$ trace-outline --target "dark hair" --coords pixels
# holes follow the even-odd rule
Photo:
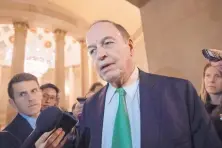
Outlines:
[[[14,99],[14,95],[13,84],[25,81],[34,81],[39,85],[37,77],[29,73],[20,73],[15,75],[14,75],[12,79],[9,81],[8,86],[8,96],[12,99]]]
[[[55,85],[51,83],[47,83],[42,85],[41,84],[40,89],[43,90],[49,88],[51,88],[55,90],[58,96],[59,91],[60,92],[59,88]]]
[[[91,86],[89,91],[92,92],[94,92],[96,88],[96,87],[100,86],[103,87],[103,84],[99,82],[96,82],[91,85],[93,86]]]
[[[130,39],[130,35],[126,29],[121,25],[109,20],[98,20],[94,22],[90,27],[90,28],[96,24],[99,23],[109,23],[113,25],[115,26],[113,27],[116,27],[119,32],[120,32],[122,36],[125,40],[129,40]]]

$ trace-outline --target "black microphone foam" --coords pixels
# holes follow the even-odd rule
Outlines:
[[[36,141],[46,132],[52,131],[60,121],[63,115],[63,113],[59,108],[55,107],[49,107],[44,110],[43,110],[37,119],[36,124],[36,128],[34,130],[28,137],[24,142],[20,148],[29,148],[34,147]]]
[[[41,113],[37,119],[36,124],[36,129],[37,129],[42,132],[48,132],[54,129],[57,124],[59,123],[63,115],[63,113],[59,108],[55,107],[49,107],[47,108],[41,112]]]

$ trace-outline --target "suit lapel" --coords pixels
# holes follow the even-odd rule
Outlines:
[[[16,137],[17,137],[17,138],[22,144],[24,141],[30,134],[33,130],[26,119],[25,119],[19,114],[17,114],[17,115],[13,120],[8,126],[5,130],[9,132]]]
[[[151,74],[148,74],[142,71],[139,72],[140,81],[139,85],[140,95],[140,108],[141,128],[141,148],[143,148],[152,147],[150,148],[158,147],[159,140],[159,136],[160,128],[159,129],[160,122],[160,118],[161,110],[160,105],[161,103],[159,98],[158,97],[158,89],[154,89],[157,78]]]
[[[155,89],[154,89],[156,81],[157,81],[157,77],[152,75],[153,74],[148,74],[140,70],[139,73],[140,80],[139,84],[140,96],[140,107],[141,129],[141,148],[147,148],[147,146],[153,147],[157,147],[158,148],[159,139],[160,127],[159,127],[161,119],[160,120],[161,114],[161,106],[160,108],[161,103],[159,98],[158,97],[158,93],[160,93],[157,88]],[[95,121],[94,125],[97,132],[94,133],[95,139],[96,140],[94,144],[92,144],[92,147],[101,148],[102,138],[103,121],[104,113],[105,101],[106,93],[108,86],[108,85],[103,89],[102,88],[101,93],[98,93],[97,99],[95,107],[96,112],[95,113]]]
[[[18,125],[20,126],[19,129],[21,135],[19,136],[21,136],[21,140],[23,141],[30,135],[33,130],[27,120],[23,118],[19,113],[17,116]]]
[[[96,130],[97,130],[94,134],[96,140],[95,145],[94,147],[94,145],[91,147],[101,148],[102,138],[103,121],[104,113],[105,101],[106,93],[108,86],[108,85],[100,91],[102,92],[97,94],[99,95],[98,96],[95,107],[96,112],[94,113],[96,114],[95,117],[95,121],[94,125]]]

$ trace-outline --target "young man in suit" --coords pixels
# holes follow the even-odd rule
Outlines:
[[[21,145],[24,141],[29,135],[33,130],[35,127],[36,120],[40,112],[42,96],[42,93],[39,87],[39,84],[36,77],[34,75],[27,73],[22,73],[15,75],[10,81],[8,85],[8,94],[10,98],[9,101],[12,106],[18,113],[11,123],[3,130],[9,132],[13,137],[9,139],[11,140],[17,138]]]
[[[37,79],[34,75],[27,73],[20,73],[16,75],[10,80],[10,81],[8,85],[8,94],[10,98],[9,101],[11,105],[15,108],[18,113],[17,115],[12,121],[0,134],[0,144],[2,148],[19,148],[25,140],[31,133],[35,128],[36,120],[40,112],[41,106],[42,96],[42,92],[40,88],[39,89],[39,84]],[[64,140],[61,142],[63,135],[64,137],[64,133],[61,129],[57,129],[49,138],[44,135],[37,141],[41,141],[36,144],[36,148],[41,148],[45,147],[41,145],[47,145],[47,147],[56,148],[62,147],[64,144]]]
[[[108,82],[107,86],[85,101],[82,117],[80,124],[81,128],[81,134],[80,147],[99,148],[219,148],[222,146],[202,103],[191,83],[186,80],[175,78],[162,76],[146,73],[136,67],[133,61],[134,51],[133,43],[128,32],[120,25],[110,21],[104,20],[96,22],[92,25],[87,33],[86,39],[88,50],[97,71],[102,79]]]

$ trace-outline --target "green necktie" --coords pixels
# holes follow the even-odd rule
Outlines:
[[[132,148],[132,140],[131,136],[130,123],[128,114],[127,109],[125,98],[125,91],[123,88],[119,88],[116,90],[119,94],[119,102],[118,109],[116,115],[116,119],[115,119],[113,135],[112,140],[112,148]]]

